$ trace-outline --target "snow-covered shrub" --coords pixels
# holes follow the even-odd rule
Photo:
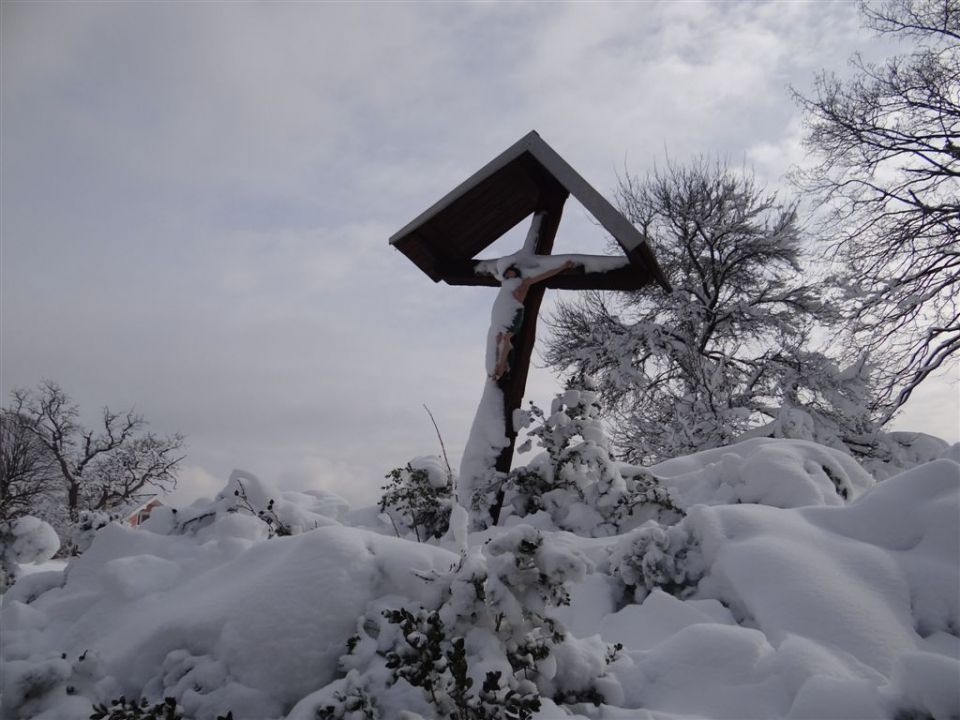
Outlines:
[[[636,603],[641,603],[655,587],[677,597],[683,598],[692,594],[705,571],[705,566],[697,539],[687,529],[683,523],[666,527],[653,523],[628,533],[612,549],[609,561],[610,573],[621,581]]]
[[[178,704],[174,697],[166,697],[160,702],[152,703],[146,698],[128,700],[123,696],[112,701],[109,707],[103,703],[93,705],[94,712],[89,716],[91,720],[185,720],[184,710]],[[233,714],[231,710],[224,715],[217,716],[217,720],[233,720]]]
[[[72,674],[71,664],[64,656],[47,653],[47,657],[30,660],[13,660],[4,662],[2,678],[2,707],[4,711],[4,717],[19,718],[31,717],[46,706],[49,697],[56,692],[65,693],[66,683]]]
[[[412,459],[404,468],[396,468],[385,476],[390,481],[381,488],[384,492],[380,501],[380,510],[389,517],[398,536],[402,537],[412,532],[419,542],[440,538],[448,531],[453,489],[453,479],[448,469],[441,465],[440,457],[419,457]]]
[[[943,457],[949,457],[950,447],[944,440],[924,433],[899,431],[878,433],[873,436],[869,455],[857,456],[863,467],[879,481],[886,479],[907,470]]]
[[[82,718],[90,717],[91,707],[90,695],[99,695],[101,690],[111,692],[117,689],[115,683],[103,678],[103,663],[99,654],[88,649],[78,655],[70,656],[64,652],[46,652],[40,657],[24,660],[5,661],[3,665],[0,715],[4,718],[19,718],[73,716],[83,711]],[[111,720],[124,718],[167,718],[162,715],[140,715],[114,714],[99,716]]]
[[[356,671],[351,671],[346,677],[328,686],[331,690],[331,698],[329,702],[318,707],[315,714],[316,720],[380,720],[381,716],[376,699],[368,691],[365,684]]]
[[[509,683],[501,688],[501,670],[489,670],[478,693],[474,689],[475,679],[470,676],[464,637],[450,637],[438,612],[419,608],[415,615],[404,608],[383,612],[388,622],[399,626],[403,641],[387,654],[386,667],[393,671],[394,680],[405,679],[411,686],[423,689],[441,717],[483,720],[505,717],[527,720],[540,706],[539,695],[533,683]]]
[[[528,441],[519,450],[528,450],[534,438],[543,451],[527,465],[513,469],[504,482],[505,503],[516,516],[523,517],[542,511],[548,513],[556,527],[583,535],[594,536],[613,535],[650,518],[677,520],[681,516],[667,491],[654,476],[637,468],[626,468],[611,457],[610,442],[602,424],[597,394],[593,390],[572,388],[558,395],[553,402],[549,416],[532,402],[530,410],[517,413],[517,425],[527,428]]]
[[[112,701],[109,707],[105,704],[98,704],[93,707],[94,711],[90,716],[90,720],[183,720],[182,710],[174,698],[166,698],[161,702],[152,705],[145,697],[138,700],[127,700],[124,696]]]
[[[525,618],[544,616],[546,607],[570,604],[567,583],[582,580],[590,564],[586,558],[565,548],[545,543],[543,533],[527,525],[519,525],[501,534],[486,544],[487,565],[489,572],[488,582],[492,605],[507,622],[518,627],[523,627]]]
[[[529,718],[539,707],[540,696],[536,685],[514,673],[496,634],[489,629],[469,633],[467,618],[480,619],[483,612],[471,612],[462,620],[454,614],[413,604],[384,608],[378,602],[361,619],[359,633],[348,642],[349,653],[340,660],[348,675],[320,691],[313,700],[318,702],[317,718],[367,718],[394,717],[401,710],[416,711],[423,717],[451,718],[466,720],[492,720],[502,718]],[[548,651],[544,649],[537,657],[546,657]],[[440,614],[454,618],[447,623]],[[517,645],[521,652],[526,645]]]
[[[236,469],[231,473],[226,485],[213,500],[200,500],[190,507],[180,509],[161,507],[155,509],[141,527],[157,534],[199,534],[226,516],[252,517],[259,521],[264,539],[294,535],[321,527],[340,524],[335,518],[344,513],[350,504],[331,493],[315,492],[283,492],[269,482],[249,472]]]
[[[240,688],[232,677],[226,662],[207,655],[196,655],[183,648],[170,651],[163,660],[157,673],[145,683],[141,691],[142,697],[171,699],[175,701],[186,719],[219,719],[232,717],[231,707],[241,708],[247,716],[267,716],[278,708],[274,703],[265,702],[261,696],[247,688]]]
[[[754,438],[725,447],[704,451],[655,465],[651,469],[669,490],[677,505],[686,510],[697,504],[715,505],[742,502],[787,508],[815,505],[842,505],[854,500],[875,484],[874,479],[845,451],[824,446],[811,441],[761,438]]]
[[[402,709],[425,716],[471,720],[519,719],[532,717],[545,697],[568,703],[598,702],[618,698],[620,686],[606,675],[616,650],[597,640],[576,640],[555,620],[546,615],[547,607],[569,604],[568,583],[582,581],[591,563],[571,547],[548,542],[543,534],[531,527],[521,525],[502,532],[479,551],[466,554],[448,574],[424,576],[424,581],[436,585],[438,601],[431,605],[398,598],[382,598],[368,607],[340,663],[346,675],[311,698],[318,717],[342,718],[393,717]],[[367,715],[349,715],[362,709]]]
[[[0,522],[0,593],[15,580],[18,574],[19,565],[48,560],[55,555],[60,546],[60,541],[52,527],[41,519],[30,516],[22,516],[12,520]]]
[[[948,444],[938,438],[920,433],[884,431],[868,406],[875,369],[865,356],[848,368],[841,369],[818,353],[807,353],[785,372],[784,386],[789,388],[778,411],[771,414],[770,421],[743,434],[739,440],[758,437],[809,440],[844,452],[852,456],[880,481],[905,470],[935,459],[946,450]]]
[[[273,497],[266,500],[266,505],[258,507],[254,505],[243,484],[242,479],[238,477],[236,481],[237,488],[233,492],[235,499],[234,512],[245,511],[256,517],[266,524],[268,531],[268,538],[279,536],[288,536],[293,534],[293,530],[281,520],[274,509],[276,501]]]
[[[76,520],[67,522],[64,527],[63,549],[69,556],[76,556],[86,551],[92,543],[98,531],[112,523],[120,522],[125,513],[113,511],[93,510],[85,510],[79,512]]]
[[[17,562],[21,563],[45,561],[53,557],[67,557],[80,555],[89,548],[97,532],[109,524],[119,522],[125,515],[124,511],[81,510],[75,519],[67,517],[57,517],[55,525],[39,518],[30,516],[24,516],[14,520],[0,523],[0,541],[7,527],[7,532],[20,521],[25,521],[14,534],[19,536],[19,545],[21,557]],[[22,555],[25,543],[45,548],[53,546],[53,551],[48,555],[42,552],[32,559],[26,559]],[[13,541],[3,540],[0,547],[5,548]]]

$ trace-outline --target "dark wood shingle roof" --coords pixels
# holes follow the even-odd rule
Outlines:
[[[474,257],[525,218],[570,194],[616,239],[630,260],[630,267],[610,275],[611,289],[636,289],[654,280],[669,291],[669,286],[643,235],[619,212],[591,186],[533,130],[486,165],[391,237],[389,242],[403,253],[436,282],[443,280],[451,284],[498,284],[494,278],[477,277],[468,271]],[[576,275],[556,279],[565,287],[576,287]]]

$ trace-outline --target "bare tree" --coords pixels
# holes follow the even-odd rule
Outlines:
[[[848,288],[843,306],[854,340],[853,352],[871,351],[887,369],[881,401],[887,418],[907,401],[918,384],[960,351],[960,247],[958,243],[960,212],[960,6],[957,0],[892,0],[860,6],[867,26],[880,33],[912,39],[917,44],[913,53],[872,65],[855,56],[852,60],[856,75],[846,82],[827,72],[819,75],[811,98],[794,93],[807,115],[806,145],[819,159],[819,165],[796,175],[800,187],[822,200],[827,211],[823,228],[831,256],[838,261],[840,283]]]
[[[54,483],[57,472],[52,456],[34,434],[25,428],[25,419],[11,411],[0,410],[0,523],[30,514],[36,514],[36,509],[47,503],[56,489]]]
[[[56,382],[44,381],[36,391],[14,390],[11,412],[16,415],[24,432],[29,433],[48,453],[53,462],[70,519],[77,520],[80,510],[103,510],[138,501],[157,491],[172,489],[176,484],[175,470],[182,458],[177,452],[183,447],[183,437],[179,434],[163,437],[144,432],[146,421],[132,410],[118,414],[107,408],[103,408],[99,432],[80,425],[78,408]]]

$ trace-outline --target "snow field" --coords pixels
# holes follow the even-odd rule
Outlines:
[[[542,703],[535,717],[684,718],[960,718],[960,465],[948,458],[927,463],[878,483],[842,453],[806,441],[753,440],[653,467],[686,513],[674,526],[648,522],[625,533],[595,538],[558,530],[541,514],[538,529],[524,523],[471,534],[469,548],[419,543],[344,524],[357,515],[332,495],[280,493],[250,474],[235,473],[217,499],[175,512],[165,508],[138,529],[109,524],[65,569],[25,575],[3,596],[3,717],[60,720],[89,718],[91,705],[118,697],[176,698],[188,718],[211,720],[231,709],[236,720],[309,719],[350,688],[381,687],[379,717],[433,717],[421,690],[403,681],[392,684],[376,653],[397,641],[398,626],[379,621],[381,611],[399,607],[439,607],[445,623],[469,628],[474,592],[465,578],[446,592],[440,579],[463,560],[489,572],[489,592],[500,592],[505,621],[521,628],[529,611],[544,610],[570,633],[537,667]],[[511,672],[498,636],[478,621],[464,634],[471,675],[479,686],[488,671]],[[271,538],[271,526],[253,513],[229,510],[241,486],[253,509],[272,506],[294,535]],[[604,704],[559,702],[560,694],[585,690],[584,678],[593,678]],[[540,574],[569,588],[570,604],[557,607]],[[533,567],[518,561],[515,548],[542,538]],[[346,659],[348,638],[360,636],[360,647]],[[605,657],[614,642],[624,646],[608,666]]]

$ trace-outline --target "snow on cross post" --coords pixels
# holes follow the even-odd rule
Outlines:
[[[461,463],[456,496],[461,517],[468,507],[475,527],[498,522],[503,496],[499,485],[510,469],[517,432],[513,416],[521,405],[535,339],[536,320],[546,288],[581,290],[636,290],[655,282],[669,293],[670,287],[643,235],[533,131],[498,156],[389,239],[391,243],[435,281],[455,285],[500,286],[493,308],[486,350],[487,380]],[[564,204],[570,194],[582,204],[624,250],[624,256],[550,255]],[[534,216],[523,249],[502,258],[478,260],[474,257],[526,217]],[[465,534],[455,516],[451,522],[456,536]]]

